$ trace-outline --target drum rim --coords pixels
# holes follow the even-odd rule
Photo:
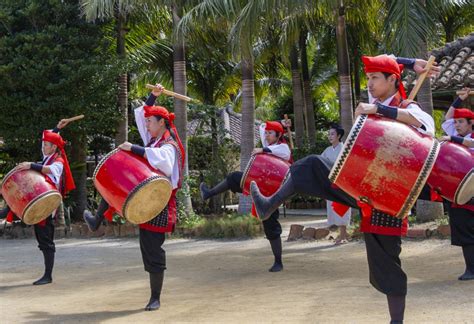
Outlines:
[[[241,181],[240,186],[243,190],[246,180],[246,179],[250,170],[250,167],[255,159],[257,155],[258,154],[252,154],[243,173],[243,175]]]
[[[329,180],[333,183],[335,183],[347,159],[351,152],[355,142],[356,141],[361,130],[364,124],[368,118],[368,115],[363,115],[359,115],[347,138],[340,153],[337,158],[333,166],[329,175]]]
[[[48,191],[43,193],[39,195],[30,201],[25,208],[22,215],[21,216],[22,221],[26,224],[29,225],[33,225],[35,224],[26,223],[24,219],[25,219],[24,216],[32,206],[32,205],[40,199],[50,195],[58,195],[61,199],[62,201],[62,197],[60,193],[56,190],[50,190]],[[46,217],[45,217],[46,219],[49,215]]]
[[[467,203],[470,199],[469,199],[466,201],[459,201],[461,193],[465,188],[464,187],[468,184],[468,180],[472,177],[474,177],[474,168],[470,168],[472,169],[467,173],[458,186],[456,190],[454,198],[454,202],[459,205],[463,205]]]
[[[4,183],[8,180],[7,179],[15,172],[19,170],[16,170],[16,167],[11,170],[3,177],[0,187],[3,187]]]
[[[433,143],[431,147],[428,155],[414,185],[406,199],[400,210],[395,217],[399,218],[403,218],[408,215],[410,210],[416,202],[416,201],[422,190],[431,172],[439,153],[440,149],[440,145],[439,141],[433,138]]]
[[[168,178],[164,176],[159,175],[155,175],[155,176],[150,177],[145,180],[141,182],[131,190],[126,199],[123,205],[121,210],[123,217],[127,219],[130,223],[137,224],[144,224],[142,223],[136,223],[130,220],[126,215],[125,211],[129,203],[135,194],[144,186],[152,182],[160,181],[165,180],[170,184],[170,197],[173,190],[172,186]],[[163,209],[159,211],[157,215],[165,208],[167,204],[166,203]],[[169,198],[168,196],[168,200],[169,202]]]
[[[115,148],[104,156],[98,163],[94,171],[93,176],[93,181],[95,181],[97,174],[100,170],[100,169],[103,165],[111,156],[115,154],[120,150],[119,148]]]

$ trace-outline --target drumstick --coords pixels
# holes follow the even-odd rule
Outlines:
[[[290,146],[291,151],[294,148],[292,136],[291,132],[291,128],[289,127],[287,127],[287,134],[289,138]],[[290,119],[288,119],[288,115],[286,114],[284,114],[284,118],[286,122],[287,121]]]
[[[163,89],[162,93],[169,96],[182,100],[188,102],[192,101],[193,99],[184,95],[180,94],[177,93],[169,90]],[[152,90],[156,88],[156,86],[150,84],[146,84],[146,88],[150,89]]]
[[[70,118],[64,119],[64,121],[69,123],[70,122],[71,122],[82,119],[83,117],[84,119],[84,115],[77,115],[79,116],[75,116]]]
[[[419,76],[416,83],[415,87],[412,90],[408,98],[410,100],[414,100],[419,90],[430,70],[435,60],[435,57],[431,55],[425,67],[426,71]]]
[[[456,95],[460,95],[465,93],[465,91],[459,90],[457,92],[456,90]],[[470,90],[468,95],[474,95],[474,90]]]

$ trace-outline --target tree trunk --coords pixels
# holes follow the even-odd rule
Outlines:
[[[118,82],[118,107],[120,114],[122,117],[118,124],[117,131],[115,138],[115,145],[117,146],[124,142],[128,140],[128,93],[127,89],[128,81],[127,82],[128,77],[127,73],[119,75]],[[123,60],[126,58],[125,39],[126,30],[125,27],[125,19],[121,14],[116,14],[117,40],[117,54],[119,59]]]
[[[416,217],[418,221],[429,221],[437,219],[443,217],[444,211],[443,204],[439,202],[434,202],[418,200],[416,206]],[[433,105],[431,89],[431,85],[430,78],[426,78],[420,89],[416,98],[419,105],[421,106],[422,110],[433,116]],[[421,53],[419,57],[427,59],[427,48],[426,44],[421,44]]]
[[[74,203],[72,211],[72,218],[75,220],[82,220],[82,215],[87,205],[87,187],[86,183],[87,179],[86,154],[87,150],[87,143],[85,138],[83,138],[77,134],[71,137],[71,156],[69,157],[69,161],[74,161],[71,166],[71,169],[75,183],[76,189],[70,192],[71,199]]]
[[[255,139],[255,105],[254,82],[254,74],[253,59],[250,57],[243,57],[241,62],[242,76],[242,120],[241,139],[240,162],[240,169],[242,172],[246,168],[252,152],[255,146],[254,137]],[[245,214],[250,212],[252,202],[250,197],[248,196],[239,195],[239,207],[238,212],[241,214]]]
[[[295,44],[291,49],[290,55],[290,59],[292,78],[293,100],[294,117],[296,144],[297,147],[301,148],[304,143],[305,132],[304,121],[304,104],[302,88],[301,76],[298,61],[298,54],[297,49]]]
[[[336,39],[337,45],[337,61],[339,80],[339,90],[340,112],[341,125],[345,131],[344,140],[352,126],[353,120],[352,92],[351,87],[351,80],[350,67],[348,53],[347,39],[344,12],[344,5],[342,0],[340,0],[340,5],[337,17]]]
[[[180,138],[184,147],[186,156],[185,163],[183,167],[183,176],[185,180],[182,187],[185,194],[182,202],[184,205],[187,216],[192,212],[192,204],[187,181],[189,173],[187,143],[187,109],[186,102],[175,98],[174,101],[174,111],[176,115],[175,124]],[[185,51],[184,40],[182,37],[178,37],[174,40],[173,49],[173,91],[186,96],[186,72]],[[176,29],[180,21],[180,9],[175,3],[172,7],[173,21],[173,29]]]
[[[311,82],[309,72],[308,62],[307,57],[307,51],[306,40],[308,33],[305,29],[300,35],[300,42],[299,44],[301,52],[301,60],[302,70],[303,86],[304,104],[306,111],[306,115],[308,138],[308,142],[310,146],[315,146],[316,140],[316,132],[315,121],[314,108],[311,87]]]
[[[212,156],[213,164],[210,164],[217,170],[221,170],[219,160],[219,148],[218,133],[217,118],[217,114],[213,114],[211,118],[211,128],[212,136],[211,134],[212,144]],[[210,205],[212,212],[216,213],[221,211],[222,204],[225,193],[221,195],[216,195],[211,198]],[[225,176],[225,174],[221,175],[219,171],[215,175],[222,179],[222,176]],[[213,185],[217,184],[217,180],[214,184]]]
[[[354,62],[353,60],[354,68],[354,72],[353,70],[354,78],[354,83],[355,101],[356,103],[360,101],[361,90],[360,77],[360,57],[357,49],[355,49]]]

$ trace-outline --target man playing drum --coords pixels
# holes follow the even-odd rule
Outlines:
[[[75,185],[64,148],[65,143],[61,136],[57,133],[68,124],[68,120],[61,120],[53,130],[44,130],[42,137],[42,149],[43,159],[41,163],[27,162],[23,162],[16,167],[17,170],[34,170],[47,176],[47,180],[54,184],[61,194],[64,196],[70,191],[75,189]],[[38,244],[38,248],[42,251],[44,258],[45,271],[43,276],[32,284],[34,285],[42,285],[52,283],[52,272],[54,264],[55,251],[54,236],[54,223],[53,219],[55,212],[52,215],[45,219],[34,225],[34,231]],[[13,221],[13,214],[8,206],[0,212],[0,218],[7,218],[7,221]]]
[[[388,305],[392,323],[402,323],[404,315],[405,299],[407,288],[407,278],[401,267],[399,256],[401,251],[401,235],[407,231],[407,220],[398,219],[374,209],[367,210],[365,205],[362,211],[361,229],[364,233],[369,266],[370,282],[378,290],[387,295]],[[355,114],[378,114],[401,122],[411,126],[424,133],[434,135],[434,122],[430,115],[423,112],[417,104],[403,101],[405,94],[401,80],[401,72],[400,67],[396,60],[386,55],[374,57],[363,57],[366,73],[368,77],[368,90],[376,100],[370,104],[359,104]],[[316,196],[355,208],[360,207],[355,199],[333,185],[328,178],[332,165],[330,161],[318,155],[312,155],[295,162],[290,169],[290,175],[279,190],[272,196],[267,198],[261,195],[256,184],[252,183],[251,192],[259,217],[265,218],[287,199],[296,193]],[[409,66],[420,72],[427,63],[422,60],[403,59],[399,62]],[[371,226],[374,224],[386,224],[381,226]]]
[[[264,153],[274,155],[286,161],[291,160],[291,152],[289,147],[283,137],[284,129],[281,123],[277,121],[268,121],[260,125],[259,130],[261,140],[263,148],[255,148],[252,154]],[[271,272],[278,272],[283,270],[282,257],[282,246],[281,237],[282,229],[278,220],[279,216],[278,208],[271,213],[271,214],[263,223],[264,231],[267,239],[269,240],[274,257],[274,265],[268,270]],[[201,198],[206,200],[216,195],[229,190],[233,192],[242,193],[242,189],[241,184],[244,172],[236,171],[231,173],[223,180],[210,190],[205,183],[200,183]]]
[[[160,309],[160,298],[166,266],[166,255],[162,246],[165,240],[165,233],[173,232],[176,222],[177,209],[176,204],[176,192],[181,187],[182,175],[182,168],[184,164],[185,152],[173,122],[175,116],[163,107],[154,105],[156,99],[164,89],[161,85],[157,85],[150,95],[144,106],[135,109],[136,123],[141,137],[146,146],[144,147],[126,142],[122,143],[119,148],[126,151],[130,151],[138,156],[145,157],[151,166],[165,174],[171,181],[173,190],[167,205],[159,215],[147,222],[139,225],[140,229],[140,247],[145,270],[149,275],[150,279],[151,297],[145,308],[148,311]],[[102,198],[95,216],[88,211],[84,211],[84,218],[90,229],[94,232],[100,226],[109,207],[108,203]]]
[[[451,203],[445,203],[447,208],[450,221],[451,233],[451,241],[452,245],[461,246],[466,266],[466,271],[457,279],[461,280],[474,280],[474,198],[466,204],[462,205]],[[442,125],[443,130],[447,133],[447,136],[443,136],[441,140],[449,141],[469,147],[472,153],[474,150],[474,134],[473,130],[474,120],[474,112],[466,108],[460,108],[462,101],[466,99],[469,95],[470,88],[465,88],[461,94],[451,105],[445,117],[445,121]]]

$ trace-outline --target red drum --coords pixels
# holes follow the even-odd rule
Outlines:
[[[442,142],[439,154],[436,160],[431,173],[427,181],[428,185],[449,201],[453,202],[460,205],[466,204],[474,195],[474,154],[465,146],[449,142]]]
[[[252,155],[243,174],[241,182],[241,186],[244,195],[250,195],[250,185],[251,181],[255,181],[257,184],[262,194],[266,196],[270,196],[278,190],[289,171],[290,163],[272,154],[261,153]]]
[[[398,218],[404,218],[410,211],[428,178],[439,151],[439,142],[427,135],[423,135],[408,125],[389,119],[372,115],[361,115],[355,122],[341,151],[329,175],[330,180],[347,193],[357,200],[364,202],[381,211]]]
[[[63,198],[53,183],[47,180],[45,175],[33,170],[23,170],[19,171],[13,168],[4,178],[1,187],[3,197],[13,213],[18,217],[26,224],[31,225],[36,224],[50,216],[60,205]]]
[[[104,199],[122,216],[132,223],[137,224],[145,223],[158,215],[167,205],[171,195],[172,189],[172,185],[166,176],[159,171],[150,166],[146,159],[129,152],[118,149],[115,149],[106,155],[99,163],[94,172],[93,179],[95,186]]]

